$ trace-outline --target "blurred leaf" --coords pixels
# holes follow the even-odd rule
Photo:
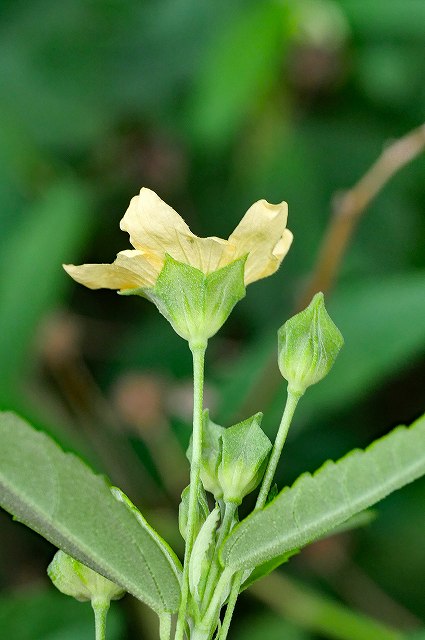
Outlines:
[[[248,615],[238,627],[235,623],[235,628],[232,632],[232,640],[307,640],[310,636],[304,631],[283,620],[282,618],[268,612],[256,616]]]
[[[393,0],[389,3],[385,0],[376,0],[372,3],[357,2],[359,0],[339,0],[342,7],[352,26],[360,31],[363,35],[384,37],[391,38],[418,38],[421,42],[423,38],[423,25],[425,21],[425,4],[420,0],[411,0],[407,3],[403,0]]]
[[[47,191],[39,202],[29,208],[12,235],[8,236],[1,249],[0,258],[0,302],[1,306],[0,317],[0,367],[2,371],[2,384],[0,388],[0,399],[4,397],[13,386],[27,358],[38,323],[49,308],[60,299],[67,284],[61,265],[65,261],[78,252],[89,231],[88,216],[89,200],[86,190],[76,182],[65,180],[54,185]]]
[[[315,419],[348,407],[367,395],[390,376],[414,362],[425,350],[425,324],[422,320],[425,316],[425,272],[418,271],[374,280],[363,280],[345,284],[339,287],[326,303],[330,314],[341,331],[345,342],[330,376],[319,384],[310,388],[299,404],[296,416],[297,425],[314,424]],[[270,377],[266,380],[262,378],[266,365],[270,363],[278,343],[274,332],[264,335],[243,352],[241,357],[227,371],[221,385],[221,395],[220,420],[227,419],[229,413],[236,412],[250,397],[250,408],[265,409],[261,404],[263,394],[267,396]],[[274,383],[281,390],[280,379],[276,363]],[[266,414],[264,423],[269,424],[271,416]],[[280,400],[278,411],[282,411]],[[273,420],[279,417],[273,414]]]
[[[47,435],[37,431],[14,414],[3,412],[0,416],[0,505],[18,519],[73,557],[124,588],[151,607],[156,612],[173,612],[177,609],[180,598],[180,589],[174,566],[166,553],[146,528],[142,527],[132,513],[125,505],[114,498],[109,486],[104,478],[95,474],[76,456],[64,453]]]
[[[291,488],[285,488],[276,499],[262,510],[252,514],[233,530],[223,547],[222,556],[225,564],[236,569],[253,567],[295,548],[300,548],[316,539],[361,511],[371,506],[389,494],[425,474],[425,415],[408,428],[399,427],[386,436],[376,441],[366,451],[354,450],[337,462],[327,461],[314,475],[302,474]]]
[[[323,382],[310,390],[300,404],[298,418],[313,421],[315,415],[324,415],[328,410],[335,411],[348,406],[369,393],[388,377],[413,363],[425,350],[425,272],[418,271],[372,281],[357,282],[340,287],[328,304],[329,312],[344,336],[345,345],[340,354],[331,375]]]
[[[236,126],[241,124],[249,113],[259,105],[277,77],[284,49],[285,25],[286,12],[283,4],[272,0],[267,0],[261,3],[247,3],[244,11],[228,24],[208,52],[198,83],[194,90],[194,101],[190,108],[192,126],[200,139],[209,143],[224,142]]]
[[[15,596],[0,596],[0,628],[4,636],[18,640],[92,640],[94,632],[94,621],[92,608],[89,603],[80,603],[73,599],[65,597],[52,591],[44,590],[20,594]],[[118,640],[122,638],[123,628],[123,621],[118,608],[112,604],[108,619],[108,640]]]

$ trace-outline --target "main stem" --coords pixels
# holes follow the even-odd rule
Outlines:
[[[95,618],[95,640],[106,640],[106,621],[107,613],[109,609],[109,602],[102,601],[98,601],[94,600],[92,603],[92,607],[94,612]]]
[[[194,392],[193,415],[192,454],[190,473],[189,505],[188,516],[182,585],[181,601],[178,616],[175,638],[175,640],[183,640],[189,592],[189,563],[194,541],[194,530],[196,518],[198,496],[199,492],[202,445],[203,392],[204,380],[204,365],[206,345],[190,345],[193,357]]]
[[[288,393],[284,411],[281,420],[276,438],[256,503],[254,511],[258,510],[263,508],[267,500],[275,473],[296,407],[302,394],[292,392],[288,387]],[[240,589],[244,572],[241,570],[235,574],[223,622],[218,638],[218,640],[226,640],[237,599]]]

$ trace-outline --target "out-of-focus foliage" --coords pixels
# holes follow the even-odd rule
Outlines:
[[[312,268],[337,193],[355,184],[390,140],[421,124],[425,105],[425,6],[422,0],[293,0],[157,0],[61,0],[2,0],[0,14],[0,408],[15,409],[109,475],[140,506],[151,509],[150,519],[178,549],[177,501],[188,479],[184,451],[190,435],[191,361],[185,345],[147,302],[104,291],[91,292],[75,285],[61,269],[61,262],[111,262],[124,241],[118,225],[131,196],[147,185],[183,214],[195,234],[227,237],[252,202],[263,197],[272,202],[288,200],[294,244],[277,275],[252,285],[209,349],[207,401],[213,420],[226,422],[262,410],[269,437],[275,433],[285,386],[269,387],[265,369],[276,350],[276,329],[288,318]],[[278,482],[280,487],[305,469],[314,470],[328,457],[337,458],[354,446],[364,446],[397,424],[412,422],[424,409],[425,343],[425,161],[423,155],[396,175],[369,207],[356,232],[327,305],[346,344],[330,377],[307,393],[293,424]],[[423,583],[425,552],[423,544],[425,484],[422,480],[382,503],[376,520],[366,528],[322,543],[292,559],[284,568],[312,586],[395,627],[414,631],[424,625]],[[55,550],[0,514],[0,585],[7,600],[22,584],[38,584]],[[24,608],[57,620],[63,607],[81,607],[34,591]],[[0,627],[8,637],[36,640],[54,632],[34,625],[22,632],[10,626],[16,616],[12,608],[2,608]],[[284,632],[299,639],[314,636],[268,617],[263,625],[258,613],[260,636],[270,640]],[[131,636],[140,625],[140,613],[124,600]],[[58,629],[58,638],[84,638],[84,614],[79,628]],[[155,631],[143,617],[146,637],[155,637]],[[245,627],[254,639],[256,625]]]

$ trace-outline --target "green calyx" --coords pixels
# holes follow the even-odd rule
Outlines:
[[[109,601],[121,598],[125,594],[125,590],[60,550],[55,555],[47,570],[49,577],[58,590],[67,595],[69,595],[80,601],[102,602],[109,605]]]
[[[134,289],[125,293],[142,295],[154,303],[162,315],[170,322],[177,334],[187,340],[192,347],[205,346],[209,338],[213,336],[221,327],[227,319],[236,303],[245,296],[244,271],[246,256],[238,259],[224,267],[207,275],[200,270],[185,263],[179,262],[167,254],[163,267],[153,288],[147,289]]]
[[[332,367],[340,350],[344,343],[343,337],[325,309],[323,293],[319,292],[315,295],[307,308],[289,319],[278,331],[278,361],[281,374],[288,382],[288,388],[293,394],[301,395],[305,392],[306,388],[318,382],[326,376]]]
[[[222,454],[218,472],[218,479],[223,491],[223,501],[239,504],[245,496],[254,490],[261,481],[264,474],[266,462],[272,446],[271,442],[260,427],[263,414],[258,413],[246,420],[226,429],[222,439]]]
[[[204,411],[203,442],[200,477],[205,490],[213,494],[216,500],[222,500],[226,503],[240,504],[243,498],[257,487],[263,476],[268,456],[272,446],[269,440],[260,427],[262,416],[261,412],[246,420],[228,428],[222,427],[210,421],[208,411]],[[191,459],[191,445],[187,455]]]

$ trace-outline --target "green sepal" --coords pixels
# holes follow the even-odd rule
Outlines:
[[[95,601],[107,604],[112,600],[120,599],[125,593],[124,589],[73,558],[64,552],[59,550],[55,555],[47,570],[48,575],[52,582],[58,590],[65,594],[73,597],[79,601]]]
[[[173,259],[170,255],[166,254],[164,264],[154,287],[150,289],[144,289],[139,292],[153,302],[164,317],[170,322],[177,334],[187,340],[191,346],[204,346],[207,342],[221,327],[227,319],[236,303],[245,296],[244,271],[246,256],[240,258],[218,270],[206,275],[199,269]],[[138,293],[137,289],[132,293]]]
[[[225,502],[232,502],[239,504],[245,496],[256,488],[262,479],[270,450],[272,445],[269,439],[260,427],[262,413],[258,413],[246,420],[224,430],[222,437],[222,454],[218,472],[218,480],[223,492],[223,498]]]
[[[307,387],[319,382],[329,373],[344,342],[342,335],[328,314],[325,307],[323,293],[319,292],[314,296],[308,307],[288,320],[278,331],[278,363],[282,375],[288,382],[288,389],[298,395],[303,394]]]
[[[201,468],[200,476],[204,489],[213,494],[216,500],[220,500],[223,496],[223,491],[218,479],[218,468],[221,461],[222,453],[222,437],[226,430],[225,428],[215,423],[210,419],[208,408],[203,411],[203,432],[202,445]],[[192,455],[192,439],[186,454],[190,462]]]
[[[196,537],[210,512],[205,491],[202,485],[199,488],[197,503],[197,508],[194,525],[194,537]],[[181,501],[179,507],[179,513],[178,520],[180,533],[183,539],[186,540],[189,508],[190,484],[183,491],[181,495]]]

